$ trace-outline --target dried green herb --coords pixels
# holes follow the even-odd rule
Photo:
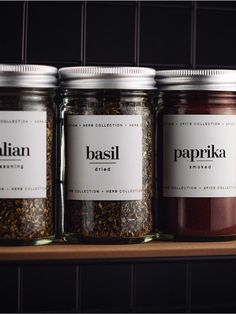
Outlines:
[[[53,154],[53,129],[54,131],[53,113],[49,110],[47,114],[47,198],[23,199],[0,199],[0,241],[13,240],[34,240],[46,239],[52,236],[54,232],[53,200],[53,162],[52,158]]]

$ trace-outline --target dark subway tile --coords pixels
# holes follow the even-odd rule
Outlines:
[[[148,263],[138,264],[135,269],[136,277],[135,275],[136,291],[136,308],[137,312],[183,312],[185,309],[186,297],[186,267],[184,263],[170,262],[172,263]]]
[[[141,1],[141,4],[144,6],[157,6],[174,7],[191,7],[192,5],[192,1]]]
[[[12,312],[17,312],[18,310],[18,271],[17,266],[5,265],[0,265],[0,313],[7,312],[5,313]]]
[[[54,265],[26,265],[23,270],[23,312],[74,312],[76,308],[76,267],[68,265]]]
[[[98,265],[85,265],[81,267],[82,293],[81,298],[82,312],[130,312],[131,292],[131,266],[122,264],[100,264]]]
[[[0,57],[0,63],[21,63],[22,40],[23,18],[23,3],[17,2],[12,2],[0,1],[0,36],[1,40]]]
[[[80,62],[81,56],[80,57],[81,49],[81,2],[35,2],[29,2],[28,42],[27,62],[36,62],[40,63],[53,61],[54,63],[59,62]]]
[[[140,39],[140,64],[190,64],[190,37],[191,33],[190,29],[191,25],[191,10],[183,8],[165,8],[141,6]]]
[[[236,7],[236,2],[234,1],[197,1],[197,7],[200,8],[200,7],[202,8],[217,9],[215,8],[224,9],[235,9]]]
[[[236,308],[235,307],[227,306],[219,306],[219,305],[215,307],[216,306],[213,305],[209,306],[195,306],[191,311],[191,313],[235,313]]]
[[[217,66],[226,66],[235,65],[236,55],[236,43],[233,37],[233,33],[236,28],[236,11],[221,11],[199,10],[197,17],[197,44],[196,55],[197,65],[206,65],[207,67],[216,65]]]
[[[236,289],[235,285],[236,279],[236,265],[235,261],[211,261],[209,262],[197,262],[192,264],[192,293],[191,297],[192,301],[192,310],[197,312],[200,310],[205,312],[206,311],[216,312],[223,311],[231,311],[232,309],[236,310]]]
[[[120,4],[108,5],[101,3],[88,3],[87,8],[87,28],[86,51],[86,64],[100,64],[98,63],[107,64],[133,64],[134,60],[134,16],[135,8],[134,3],[124,5]]]

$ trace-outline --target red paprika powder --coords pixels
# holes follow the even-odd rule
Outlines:
[[[167,70],[157,72],[157,82],[160,92],[158,119],[157,147],[159,210],[158,229],[164,235],[168,235],[177,239],[194,240],[213,240],[231,238],[235,238],[236,234],[236,71],[232,70]]]

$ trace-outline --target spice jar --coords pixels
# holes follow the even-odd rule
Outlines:
[[[45,244],[52,241],[54,237],[54,216],[53,212],[54,198],[54,162],[53,158],[54,142],[54,105],[53,100],[57,79],[57,69],[53,67],[33,65],[2,65],[0,67],[0,245],[33,245]]]
[[[230,70],[212,70],[169,70],[157,72],[157,80],[158,86],[161,91],[160,98],[160,110],[158,114],[158,158],[159,190],[159,230],[165,236],[173,236],[178,239],[195,240],[212,240],[232,238],[236,236],[236,71]]]
[[[63,184],[62,191],[64,198],[64,239],[71,242],[116,243],[146,242],[152,239],[153,229],[153,209],[152,205],[153,197],[153,93],[155,89],[155,70],[146,68],[130,67],[76,67],[72,68],[63,68],[59,70],[63,95],[63,101],[61,109],[63,124],[62,180]]]

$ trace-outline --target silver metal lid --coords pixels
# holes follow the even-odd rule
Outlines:
[[[121,89],[130,90],[134,89],[147,90],[156,89],[155,84],[156,86],[155,76],[156,72],[154,69],[141,67],[106,67],[88,66],[82,67],[68,67],[59,69],[59,75],[61,87],[65,89],[69,88],[70,89]]]
[[[198,90],[227,91],[236,91],[236,70],[208,69],[191,70],[185,69],[179,70],[165,70],[157,71],[157,83],[158,89],[163,90]]]
[[[57,68],[50,66],[39,65],[21,64],[0,64],[0,87],[35,88],[53,88],[57,86]]]

